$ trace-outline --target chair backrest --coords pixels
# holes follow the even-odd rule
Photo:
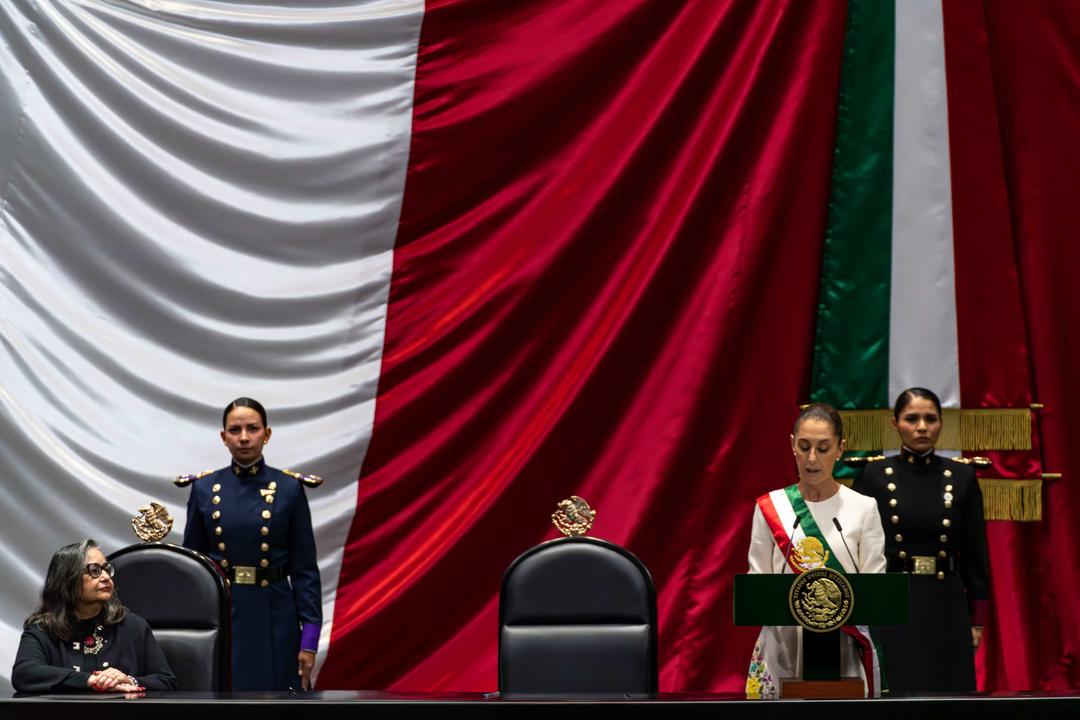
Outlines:
[[[150,626],[178,682],[178,690],[229,690],[231,686],[230,611],[229,589],[222,574],[214,563],[196,551],[166,543],[140,543],[114,552],[108,558],[114,565],[117,591],[123,605],[144,618]]]
[[[578,536],[539,544],[520,555],[504,573],[500,597],[499,690],[504,694],[653,694],[658,689],[656,595],[650,573],[636,556],[613,543]]]

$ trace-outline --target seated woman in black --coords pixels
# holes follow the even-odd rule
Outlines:
[[[42,604],[26,621],[12,672],[12,683],[16,691],[35,693],[72,692],[90,690],[102,692],[140,692],[144,690],[176,690],[176,680],[146,621],[122,606],[116,594],[112,576],[113,568],[94,541],[89,540],[65,546],[56,552],[50,563],[42,593]]]

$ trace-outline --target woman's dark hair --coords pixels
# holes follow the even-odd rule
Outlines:
[[[903,409],[915,399],[920,398],[929,400],[934,404],[939,416],[942,414],[942,406],[939,397],[932,391],[928,389],[920,387],[912,387],[901,392],[897,398],[893,409],[894,415],[894,419],[898,420]]]
[[[246,407],[255,410],[259,415],[265,428],[268,427],[267,413],[263,405],[256,400],[246,397],[240,397],[231,402],[225,409],[223,413],[222,420],[223,429],[227,426],[227,419],[230,412],[236,408],[241,407]]]
[[[843,439],[843,421],[838,411],[830,405],[825,403],[813,403],[803,408],[796,419],[792,431],[792,435],[797,435],[800,427],[802,423],[809,419],[816,419],[824,421],[830,424],[834,432],[835,437],[841,440]]]
[[[82,597],[83,575],[86,571],[86,556],[89,549],[99,547],[93,539],[86,539],[79,543],[69,544],[56,551],[49,565],[41,596],[41,604],[25,621],[24,628],[39,624],[51,637],[67,642],[75,639],[75,627],[78,622],[76,609]],[[126,613],[114,588],[114,592],[104,608],[104,623],[111,625],[121,621]]]

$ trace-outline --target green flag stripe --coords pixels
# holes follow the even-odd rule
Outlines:
[[[813,516],[801,495],[796,483],[783,488],[796,514],[800,519],[799,526],[806,536],[817,538],[827,552],[826,566],[841,573],[847,573],[837,558],[835,551],[831,548],[817,525]]]
[[[832,183],[823,260],[811,386],[811,400],[828,402],[843,408],[888,408],[888,385],[891,255],[895,17],[894,0],[850,0],[845,35]]]

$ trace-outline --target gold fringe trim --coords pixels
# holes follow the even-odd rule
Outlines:
[[[958,409],[946,407],[943,411],[943,430],[937,446],[943,449],[967,451],[1004,450],[1031,450],[1031,409],[1025,408]],[[899,450],[900,442],[897,432],[892,428],[892,412],[887,409],[857,410],[840,410],[844,422],[846,449],[853,451]]]
[[[1039,479],[1014,479],[980,478],[979,481],[983,495],[985,520],[1028,521],[1042,521],[1042,489],[1043,481]]]

